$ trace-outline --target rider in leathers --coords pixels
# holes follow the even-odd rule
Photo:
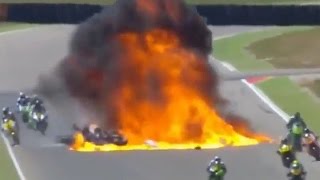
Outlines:
[[[292,176],[290,177],[294,176],[298,177],[306,174],[305,170],[304,172],[304,168],[303,166],[298,160],[294,160],[291,164],[290,167],[290,171],[287,175],[288,177]]]
[[[2,116],[2,120],[1,127],[2,131],[7,132],[11,128],[15,128],[16,123],[16,119],[14,115],[9,109],[8,107],[4,107],[2,110],[3,115]]]
[[[19,93],[19,98],[17,99],[17,103],[16,104],[19,109],[19,106],[24,106],[24,107],[28,105],[30,101],[30,98],[27,96],[22,92]],[[20,109],[19,110],[20,112]]]
[[[10,119],[14,121],[16,121],[16,117],[14,115],[9,109],[9,107],[4,107],[2,110],[2,121],[4,122],[5,119]]]
[[[297,112],[293,115],[295,116],[292,116],[286,126],[290,131],[294,123],[300,122],[303,127],[303,129],[307,127],[307,126],[300,114],[300,112]]]
[[[32,108],[33,112],[40,112],[45,114],[46,110],[42,103],[40,103],[42,102],[38,100],[34,102],[33,109]]]
[[[310,129],[306,128],[304,131],[303,142],[302,141],[303,146],[308,148],[308,152],[310,155],[310,149],[312,144],[314,144],[314,145],[319,147],[318,140],[318,136],[315,135]],[[315,158],[319,161],[320,159],[317,155]]]
[[[211,160],[207,168],[207,172],[210,174],[210,177],[218,177],[223,178],[224,176],[227,172],[226,166],[225,165],[223,161],[222,161],[220,157],[216,156],[215,156],[213,160]]]
[[[284,140],[282,140],[281,144],[278,150],[277,151],[277,152],[281,157],[284,164],[283,165],[288,168],[289,168],[290,164],[290,163],[291,162],[287,163],[285,158],[289,157],[290,159],[291,157],[293,161],[295,158],[295,154],[293,150],[291,145],[289,145],[287,139]]]

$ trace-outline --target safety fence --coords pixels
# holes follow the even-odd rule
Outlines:
[[[320,6],[314,5],[307,5],[303,6],[295,5],[281,5],[277,6],[267,5],[261,5],[257,6],[251,5],[214,5],[210,6],[198,6],[196,7],[200,15],[206,17],[208,24],[217,25],[320,25]],[[72,23],[70,24],[78,23],[95,14],[96,13],[101,11],[103,7],[99,5],[69,4],[8,4],[6,5],[0,5],[0,19],[10,21],[24,22],[41,23]]]

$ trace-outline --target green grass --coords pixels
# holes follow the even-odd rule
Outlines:
[[[248,70],[270,69],[274,67],[266,61],[257,60],[253,54],[246,49],[249,45],[257,41],[283,34],[283,33],[296,32],[310,29],[310,27],[284,27],[280,28],[275,28],[264,31],[251,33],[244,33],[236,36],[218,40],[214,44],[214,54],[218,59],[226,61],[233,65],[238,69],[243,71]],[[283,77],[281,78],[276,78],[265,81],[257,85],[268,96],[282,109],[289,114],[300,111],[305,118],[308,124],[318,133],[320,133],[320,121],[317,120],[320,115],[320,104],[313,100],[309,94],[305,92],[297,85],[287,78]]]
[[[292,114],[298,111],[300,111],[310,127],[319,134],[320,132],[320,121],[318,121],[318,117],[320,117],[320,113],[319,108],[320,108],[320,104],[311,97],[307,92],[303,91],[301,87],[294,83],[286,77],[280,78],[275,78],[268,81],[258,84],[258,87],[266,93],[271,100],[275,103],[283,110],[289,114]]]
[[[14,165],[9,156],[5,145],[1,137],[0,142],[0,179],[7,180],[19,180],[19,178],[18,176],[15,168]]]
[[[8,154],[5,144],[2,139],[1,137],[0,139],[0,180],[19,180],[16,170]],[[3,32],[7,31],[20,29],[27,28],[34,26],[35,25],[30,24],[16,23],[0,23],[0,35],[2,31]]]
[[[191,4],[258,4],[256,5],[263,4],[291,4],[312,3],[320,3],[320,0],[187,0],[185,1]],[[70,3],[89,4],[111,4],[115,2],[117,0],[0,0],[0,3]]]
[[[320,68],[320,63],[319,59],[320,55],[319,48],[320,50],[320,39],[315,37],[320,37],[320,28],[316,27],[309,30],[288,33],[278,36],[257,41],[251,44],[247,49],[255,55],[259,61],[264,61],[260,59],[265,59],[269,63],[278,68]]]
[[[298,26],[294,26],[292,27],[288,27],[272,28],[263,32],[247,32],[233,37],[225,38],[218,40],[214,42],[214,56],[219,59],[228,61],[236,67],[241,70],[249,70],[256,69],[254,70],[269,69],[274,67],[267,62],[263,61],[256,60],[255,56],[249,53],[246,49],[250,44],[260,40],[280,35],[284,33],[301,31],[305,30],[310,29],[310,27]]]
[[[22,23],[6,22],[0,22],[0,33],[3,32],[14,30],[20,29],[33,27],[34,25],[35,24]]]

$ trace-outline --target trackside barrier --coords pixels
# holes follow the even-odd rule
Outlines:
[[[316,5],[248,5],[199,5],[195,7],[200,14],[206,18],[208,24],[215,25],[320,25],[320,6]],[[81,22],[94,14],[102,10],[103,6],[98,5],[76,4],[8,4],[7,19],[9,21],[40,23],[68,23],[73,24]]]
[[[7,15],[7,5],[5,4],[0,4],[0,23],[2,21],[6,21]]]
[[[72,4],[8,4],[7,21],[26,22],[35,23],[58,23],[77,24],[85,20],[95,14],[101,11],[103,7],[99,5]]]

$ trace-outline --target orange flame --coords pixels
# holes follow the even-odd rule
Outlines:
[[[75,137],[76,140],[71,149],[79,151],[101,151],[150,149],[150,146],[143,143],[148,139],[153,139],[157,144],[157,149],[189,149],[199,145],[203,148],[216,148],[228,145],[238,146],[253,145],[266,141],[272,141],[268,137],[257,135],[251,132],[244,127],[240,127],[238,133],[236,128],[229,124],[220,117],[212,104],[210,97],[202,93],[201,88],[196,86],[200,84],[206,84],[210,79],[211,74],[208,70],[208,66],[205,58],[198,55],[194,50],[184,47],[177,34],[168,30],[160,29],[154,29],[144,33],[125,32],[117,36],[116,40],[120,42],[122,53],[120,58],[124,67],[121,73],[121,82],[120,87],[112,97],[114,97],[112,101],[115,107],[120,129],[123,134],[129,139],[129,145],[120,147],[113,145],[97,146],[91,143],[85,141],[82,135],[77,133]]]

